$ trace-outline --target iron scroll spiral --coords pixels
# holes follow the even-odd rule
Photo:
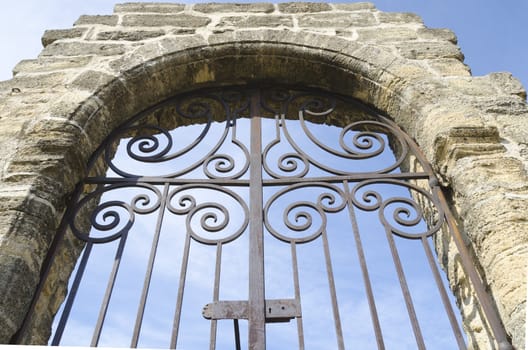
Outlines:
[[[243,198],[232,190],[220,186],[214,185],[200,184],[202,185],[185,185],[177,188],[171,191],[168,196],[167,205],[168,210],[173,213],[179,215],[185,215],[186,229],[194,240],[207,245],[214,245],[222,243],[228,243],[238,238],[248,226],[249,218],[249,210]],[[207,189],[207,199],[201,198],[196,191],[198,189]],[[220,203],[222,202],[231,203],[231,207]],[[239,222],[234,222],[233,217],[237,218]],[[209,201],[212,197],[216,201]]]
[[[104,158],[110,169],[121,177],[130,178],[141,176],[145,168],[157,164],[173,165],[166,169],[174,169],[174,160],[196,150],[197,146],[207,138],[207,143],[212,145],[208,151],[192,160],[191,164],[177,167],[178,171],[170,170],[162,170],[164,177],[180,177],[202,166],[203,173],[210,178],[226,178],[233,179],[238,178],[246,172],[249,166],[249,153],[245,145],[233,136],[231,142],[242,156],[236,159],[228,154],[218,152],[227,139],[236,121],[248,108],[248,97],[241,92],[234,90],[219,94],[215,93],[208,93],[200,95],[192,95],[170,101],[142,114],[143,118],[150,116],[149,123],[138,123],[142,118],[135,119],[115,132],[111,137],[104,151]],[[202,125],[201,129],[193,140],[184,144],[173,135],[172,130],[164,125],[165,119],[176,120],[184,125],[191,124]],[[119,166],[113,158],[116,146],[120,140],[129,137],[126,143],[127,156],[136,162],[134,165],[123,165]],[[224,114],[225,124],[222,133],[212,133],[211,129],[214,121],[220,111]],[[151,122],[153,116],[158,119],[158,125]]]
[[[75,236],[84,242],[99,243],[105,243],[113,241],[119,238],[130,230],[134,223],[136,214],[148,214],[154,212],[160,207],[162,195],[159,189],[155,186],[144,183],[138,183],[134,185],[128,184],[110,185],[105,187],[101,186],[81,199],[73,210],[73,217],[83,217],[80,212],[87,209],[91,210],[90,221],[91,226],[96,230],[100,232],[100,236],[96,236],[94,230],[86,230],[82,224],[74,220],[70,223],[70,227]],[[111,195],[112,190],[122,198],[124,188],[128,189],[133,188],[144,192],[134,195],[129,201],[121,200],[100,200],[105,195]],[[96,202],[97,204],[93,209],[91,208]]]
[[[237,179],[246,173],[250,165],[250,155],[246,146],[234,137],[231,142],[240,152],[242,159],[237,159],[231,155],[226,153],[218,153],[211,156],[204,160],[203,165],[203,171],[206,176],[211,179]]]
[[[262,102],[263,109],[274,113],[276,121],[276,136],[263,150],[264,167],[267,174],[274,178],[286,177],[290,178],[306,176],[312,167],[334,175],[346,175],[356,172],[363,172],[361,166],[352,162],[380,157],[384,159],[382,154],[389,148],[398,151],[395,158],[388,164],[386,160],[379,162],[383,166],[368,171],[374,173],[389,173],[399,168],[409,154],[409,147],[405,138],[398,130],[388,123],[380,121],[375,118],[371,120],[358,120],[350,122],[341,129],[336,146],[330,146],[324,142],[308,127],[307,119],[319,124],[326,123],[334,118],[344,120],[348,118],[354,120],[354,115],[347,116],[348,113],[355,113],[342,108],[342,102],[338,97],[324,95],[320,96],[306,93],[295,94],[291,92],[280,90],[272,90]],[[337,168],[325,162],[321,158],[317,159],[302,145],[297,140],[296,130],[290,130],[288,126],[288,118],[297,117],[302,131],[311,145],[337,161],[341,161],[346,168]],[[281,142],[293,150],[275,156],[276,167],[271,166],[270,154]]]
[[[161,105],[145,114],[142,118],[160,112],[165,108],[171,107],[176,110],[170,114],[173,117],[179,116],[186,120],[191,121],[206,120],[203,128],[196,138],[188,144],[175,150],[173,146],[177,145],[181,146],[173,137],[168,129],[158,125],[152,124],[131,124],[118,130],[112,138],[112,142],[108,142],[104,155],[105,161],[112,170],[117,174],[123,177],[134,177],[140,175],[136,173],[137,169],[125,170],[116,165],[113,156],[113,150],[116,143],[127,135],[135,135],[126,142],[127,155],[132,159],[145,165],[156,163],[163,163],[179,157],[185,154],[195,147],[207,134],[211,126],[212,120],[211,109],[209,105],[201,101],[191,101],[183,107],[183,105],[188,99],[182,99],[163,105]],[[166,176],[175,176],[180,174],[180,172],[169,174]],[[220,140],[217,145],[222,144]],[[195,168],[197,164],[190,167]]]
[[[284,242],[307,243],[314,240],[320,236],[326,228],[327,220],[327,213],[333,213],[341,211],[346,205],[345,194],[340,188],[332,184],[319,182],[313,183],[304,183],[290,186],[283,189],[274,194],[267,202],[264,207],[264,223],[268,231],[275,237]],[[314,193],[315,199],[289,202],[287,196],[292,196],[294,199],[297,191],[311,189]],[[275,220],[271,219],[274,211],[282,212],[282,229],[277,227],[279,220]],[[302,196],[306,197],[306,193]],[[313,215],[317,215],[316,219]],[[293,235],[294,231],[296,236]]]
[[[441,229],[445,219],[443,210],[431,193],[421,187],[408,182],[394,179],[373,179],[360,182],[352,189],[350,194],[353,204],[361,210],[370,211],[378,210],[380,220],[384,227],[389,230],[394,234],[403,238],[412,239],[420,239],[431,236]],[[424,216],[422,208],[425,203],[419,204],[416,196],[420,196],[426,201],[428,206],[433,209],[435,214],[432,222],[427,222],[427,227],[425,231],[411,232],[397,227],[414,228],[420,231],[419,225],[423,220]],[[405,189],[409,195],[405,196],[394,195],[394,193],[382,193],[379,187],[380,184],[390,184]]]
[[[432,236],[442,228],[446,219],[436,192],[418,186],[434,176],[429,166],[414,172],[406,165],[427,164],[414,143],[395,123],[351,98],[300,88],[274,88],[252,86],[221,89],[205,89],[174,96],[140,113],[114,131],[97,150],[89,164],[89,176],[79,185],[63,225],[85,244],[81,262],[87,263],[95,243],[115,242],[109,248],[117,248],[102,309],[105,314],[117,276],[126,276],[128,266],[138,273],[135,264],[126,264],[137,244],[150,246],[141,299],[134,330],[133,346],[138,344],[143,319],[149,320],[149,288],[166,280],[154,280],[160,275],[166,275],[160,263],[167,253],[172,267],[181,267],[174,275],[178,284],[170,347],[188,328],[178,326],[187,322],[186,307],[198,299],[190,286],[195,274],[213,281],[213,302],[221,306],[224,286],[232,278],[225,262],[233,251],[249,257],[248,270],[240,269],[237,258],[232,266],[237,280],[249,276],[251,289],[262,292],[268,275],[261,273],[272,258],[280,262],[279,269],[284,270],[282,259],[291,265],[294,305],[299,305],[307,287],[304,278],[326,274],[328,281],[317,285],[328,285],[337,335],[341,333],[339,310],[337,296],[342,297],[340,279],[343,255],[355,246],[360,267],[354,266],[354,274],[362,273],[372,318],[377,316],[363,247],[370,249],[379,237],[368,233],[377,230],[386,236],[396,265],[399,253],[393,236],[414,240],[429,252]],[[307,259],[326,263],[326,271],[301,270]],[[210,324],[211,346],[216,339],[217,323],[215,318]],[[264,246],[269,251],[277,247],[280,254],[264,256]],[[300,333],[303,315],[294,316]],[[105,316],[98,321],[99,335]],[[110,170],[106,175],[101,174],[107,164]],[[404,275],[397,270],[401,285]],[[262,318],[265,327],[268,322],[268,315]],[[363,225],[373,229],[363,233]],[[202,265],[207,267],[207,273],[202,274]]]

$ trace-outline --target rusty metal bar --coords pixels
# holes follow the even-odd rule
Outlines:
[[[414,306],[405,275],[403,268],[396,245],[394,239],[392,232],[390,230],[386,230],[386,234],[393,259],[397,273],[403,295],[416,341],[417,345],[420,350],[424,350],[426,349],[423,337],[415,311]]]
[[[235,349],[237,350],[241,350],[240,333],[239,327],[239,323],[238,319],[235,319],[233,320],[234,324],[234,329],[235,345]]]
[[[140,333],[144,315],[146,303],[148,296],[155,260],[161,232],[161,226],[164,218],[167,195],[168,195],[169,185],[165,184],[158,216],[153,239],[149,258],[144,280],[143,288],[138,309],[132,338],[130,348],[137,348]]]
[[[222,248],[222,243],[217,243],[216,255],[215,268],[215,274],[213,292],[213,302],[217,302],[219,299],[219,294],[220,276],[221,270]],[[217,320],[213,319],[211,320],[210,337],[210,350],[215,350],[216,346],[217,328]]]
[[[493,304],[491,297],[485,289],[483,283],[474,266],[455,219],[452,213],[448,210],[446,210],[445,216],[449,229],[459,253],[463,268],[471,281],[478,299],[481,305],[487,321],[492,329],[494,335],[500,350],[514,350],[505,331],[497,311]],[[447,209],[449,207],[444,194],[439,186],[434,186],[434,190],[441,204]]]
[[[407,179],[411,180],[426,179],[430,178],[430,174],[424,172],[408,173],[366,173],[361,172],[345,175],[326,176],[302,178],[284,178],[262,179],[262,186],[276,186],[287,185],[305,182],[317,182],[340,183],[344,181],[349,181],[354,182],[371,179]],[[87,184],[114,184],[123,183],[128,184],[132,182],[143,183],[147,183],[155,185],[163,185],[166,183],[173,185],[197,184],[214,184],[224,186],[232,186],[247,187],[251,184],[249,180],[239,179],[225,179],[221,178],[203,179],[187,179],[175,178],[153,177],[139,177],[134,179],[126,178],[111,178],[94,177],[85,179]]]
[[[445,309],[451,326],[460,350],[467,349],[464,338],[462,334],[458,323],[448,296],[441,278],[440,273],[434,259],[432,251],[429,245],[427,237],[423,237],[421,240],[432,272]]]
[[[186,235],[183,254],[179,281],[177,298],[176,302],[176,306],[170,344],[170,349],[176,349],[182,309],[186,277],[189,258],[190,245],[191,241],[190,232],[188,231]]]
[[[78,270],[76,274],[65,304],[64,309],[62,314],[57,328],[54,335],[51,345],[54,346],[58,346],[62,337],[66,324],[68,319],[83,275],[93,246],[93,242],[87,242],[82,255]]]
[[[358,204],[349,187],[349,182],[362,185],[392,184],[419,192],[436,207],[440,223],[445,218],[461,258],[464,269],[475,289],[476,294],[501,350],[512,349],[496,309],[472,261],[452,214],[447,209],[447,201],[434,176],[434,172],[417,146],[395,123],[350,99],[308,90],[284,89],[269,93],[272,102],[266,101],[265,91],[235,88],[229,91],[207,90],[202,94],[188,94],[174,97],[139,114],[115,131],[96,152],[90,162],[90,170],[101,159],[118,175],[87,177],[84,183],[99,186],[87,196],[102,194],[105,189],[139,186],[158,193],[158,186],[164,186],[163,196],[159,193],[159,211],[130,346],[136,348],[140,336],[165,209],[182,216],[190,213],[171,209],[169,186],[179,186],[185,190],[197,188],[212,190],[220,186],[249,187],[249,300],[223,304],[219,300],[222,242],[195,236],[187,225],[170,344],[171,348],[177,347],[186,280],[189,267],[191,239],[200,244],[217,245],[212,305],[231,307],[234,314],[248,318],[248,345],[250,349],[264,350],[266,346],[265,322],[296,319],[299,348],[304,349],[303,319],[300,310],[301,295],[296,244],[305,244],[322,237],[326,268],[338,348],[345,348],[331,256],[326,227],[308,237],[291,239],[277,232],[271,234],[290,245],[291,250],[295,299],[265,301],[263,227],[264,217],[263,186],[290,186],[284,193],[293,189],[315,187],[324,188],[316,204],[302,199],[289,204],[290,208],[306,206],[320,212],[336,212],[347,207],[378,349],[386,349],[354,206],[367,211],[383,210],[387,200],[413,206],[423,220],[423,212],[416,208],[420,205],[405,197],[384,198],[384,194],[371,190],[362,198],[366,203]],[[465,343],[427,238],[439,230],[437,223],[423,235],[414,235],[412,231],[392,229],[384,222],[387,238],[418,348],[426,348],[393,235],[421,241],[459,348],[465,350]],[[163,176],[143,176],[135,173],[136,169],[120,169],[112,160],[117,140],[129,136],[126,154],[138,162],[149,164],[172,160],[191,151],[202,141],[218,116],[218,103],[225,114],[225,127],[206,154],[183,165],[185,169]],[[325,162],[325,158],[313,157],[287,128],[286,118],[298,118],[302,131],[316,147],[343,160],[359,160],[373,158],[389,148],[394,151],[395,162],[368,173],[360,167],[347,171]],[[371,116],[362,120],[354,121],[342,129],[337,148],[330,147],[319,140],[306,125],[305,118],[316,118],[316,122],[327,123],[340,103],[357,107]],[[175,116],[190,123],[203,123],[204,129],[194,141],[173,153],[170,147],[177,142],[159,120],[157,125],[141,123],[158,110],[169,106],[174,107]],[[52,344],[59,345],[93,245],[106,240],[89,237],[89,233],[73,233],[86,244]],[[122,234],[93,335],[92,346],[98,344],[114,287],[130,226],[126,226],[126,232]],[[29,325],[37,300],[60,240],[56,238],[47,258],[35,298],[18,336],[18,340]],[[231,144],[240,148],[245,158],[243,166],[230,173],[235,157],[218,153],[226,142],[231,127],[232,133]],[[263,148],[262,142],[262,118],[265,110],[275,117],[276,138]],[[250,151],[236,137],[236,119],[247,115],[249,106],[250,119]],[[84,185],[78,187],[72,203],[74,210],[69,209],[57,237],[63,235],[70,219],[70,228],[74,231],[74,216],[85,202],[79,196]],[[267,165],[267,152],[279,142],[287,142],[294,152],[280,154],[275,168]],[[415,155],[424,170],[419,172],[399,172],[404,159]],[[99,206],[112,204],[128,210],[130,215],[148,212],[119,201],[113,201]],[[210,350],[216,348],[217,322],[215,317],[210,322]],[[429,179],[431,191],[423,192],[408,181]],[[284,224],[298,232],[311,225],[311,217],[305,213],[298,216],[310,222],[306,225],[288,225],[284,216]],[[296,311],[284,313],[266,312],[267,305],[274,307],[284,305]],[[321,202],[343,197],[345,203],[337,209]],[[240,334],[238,320],[234,319],[235,347],[240,350]],[[203,205],[227,213],[227,207],[209,201]],[[228,194],[244,207],[247,220],[248,207],[240,196]],[[225,241],[235,240],[246,229],[246,225],[241,231]],[[347,144],[344,136],[346,132],[353,145]],[[167,137],[165,144],[157,138]],[[210,232],[219,232],[213,228],[209,225]],[[120,235],[108,236],[109,241]]]
[[[424,171],[430,174],[430,187],[437,199],[440,207],[445,209],[445,217],[450,233],[453,238],[461,259],[463,268],[473,284],[478,299],[481,305],[487,321],[491,327],[500,350],[514,350],[512,345],[502,323],[499,315],[488,292],[486,291],[483,283],[476,269],[465,244],[455,218],[451,212],[450,207],[440,186],[432,168],[422,151],[395,123],[394,127],[402,133],[407,139],[409,145],[415,156],[419,159]],[[386,118],[381,116],[379,117],[386,122],[393,123]]]
[[[262,169],[261,142],[261,124],[259,107],[260,103],[260,99],[258,93],[254,92],[251,98],[251,129],[250,162],[250,219],[249,226],[250,230],[249,245],[249,304],[248,317],[249,323],[248,328],[248,345],[250,350],[265,350],[266,346],[265,325],[265,298],[264,273],[263,219]]]
[[[342,328],[340,314],[338,304],[333,271],[331,258],[327,235],[326,230],[322,232],[323,247],[324,251],[327,274],[328,281],[332,307],[333,312],[337,344],[339,350],[344,350],[345,348]]]
[[[343,182],[345,192],[347,196],[347,204],[350,220],[352,227],[352,233],[353,233],[361,270],[369,307],[372,322],[376,338],[376,342],[379,350],[384,350],[385,346],[377,310],[374,296],[370,279],[363,246],[360,235],[356,216],[349,196],[350,192],[348,181]]]
[[[291,248],[292,264],[294,286],[295,300],[301,308],[301,298],[299,281],[299,277],[298,262],[297,255],[296,242],[292,241],[290,244]],[[302,314],[296,318],[299,348],[299,350],[305,350],[304,337],[303,322],[302,318]]]
[[[72,220],[72,216],[73,206],[68,206],[60,223],[57,233],[53,239],[49,248],[48,253],[42,263],[39,282],[36,289],[31,302],[20,329],[15,333],[10,342],[12,344],[18,344],[22,343],[23,338],[26,333],[34,315],[35,309],[43,290],[56,256],[60,248],[64,242],[64,240],[70,220]],[[81,183],[77,184],[72,195],[72,201],[77,200],[82,192],[85,183]],[[80,279],[74,291],[75,282],[72,286],[70,293],[75,295]],[[69,294],[66,301],[67,306],[70,298]],[[82,262],[79,265],[79,270],[81,270]],[[61,334],[64,328],[64,324],[62,327]],[[70,303],[73,303],[74,297]],[[71,310],[71,304],[69,308]]]
[[[100,339],[102,329],[106,316],[110,301],[121,262],[122,257],[126,243],[128,235],[128,231],[125,231],[119,240],[118,248],[116,252],[113,266],[110,274],[108,283],[103,300],[100,310],[98,319],[93,333],[92,340],[90,346],[95,348],[98,344]]]

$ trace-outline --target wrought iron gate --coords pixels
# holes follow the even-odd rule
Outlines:
[[[97,246],[113,243],[111,265],[91,339],[91,346],[98,346],[116,296],[116,283],[126,285],[138,272],[119,280],[128,241],[144,234],[136,227],[142,219],[151,226],[150,247],[140,243],[145,260],[142,282],[134,302],[137,308],[130,334],[130,347],[139,346],[152,295],[160,251],[169,246],[175,290],[172,303],[164,305],[173,315],[166,345],[174,348],[192,331],[182,330],[186,296],[196,297],[188,292],[193,261],[214,260],[208,302],[199,305],[203,324],[209,322],[208,348],[241,348],[240,320],[247,320],[247,348],[265,350],[269,327],[296,324],[282,335],[300,349],[315,347],[309,343],[319,336],[331,348],[343,349],[347,346],[384,349],[387,343],[389,305],[377,299],[380,289],[398,294],[404,308],[398,310],[398,323],[406,323],[415,348],[449,348],[425,337],[421,320],[434,320],[434,331],[439,331],[438,320],[445,316],[451,347],[466,348],[465,341],[432,250],[432,237],[448,225],[468,272],[499,343],[505,339],[503,331],[457,232],[433,173],[412,141],[391,121],[350,99],[317,91],[298,89],[245,87],[202,91],[175,97],[145,111],[114,132],[94,156],[89,167],[90,174],[79,187],[65,221],[66,233],[71,232],[83,243],[81,256],[70,286],[70,290],[54,329],[52,345],[60,344],[79,293],[86,267]],[[417,312],[413,298],[423,297],[411,287],[405,269],[415,264],[426,267],[432,279],[429,285],[437,296],[433,305],[444,305],[440,315],[431,315],[429,301],[426,311]],[[246,297],[238,300],[221,298],[223,271],[227,249],[238,241],[242,242],[235,249],[244,256],[248,265],[235,264],[234,289],[244,290]],[[386,250],[391,263],[379,271],[370,267],[387,262],[374,253],[375,249]],[[190,246],[212,246],[214,254],[194,256]],[[231,335],[227,336],[225,324],[219,334],[219,322],[232,322]],[[321,261],[319,266],[303,268],[300,261]],[[275,282],[279,287],[272,291],[267,288],[267,279]],[[216,340],[219,335],[232,342],[229,347]],[[176,237],[174,241],[163,243],[164,235]],[[417,242],[410,251],[404,241]],[[317,327],[317,319],[326,320],[323,327]],[[424,264],[413,262],[421,254]],[[384,283],[389,280],[397,282],[389,287]],[[107,169],[107,175],[99,176],[101,169]],[[195,304],[192,319],[197,323]],[[161,287],[169,289],[169,282],[163,282]],[[330,224],[335,217],[340,218],[337,224]]]

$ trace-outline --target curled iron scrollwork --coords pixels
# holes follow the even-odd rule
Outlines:
[[[365,211],[378,211],[381,222],[385,228],[389,230],[394,234],[401,237],[411,239],[419,239],[430,236],[439,231],[444,221],[444,213],[442,208],[438,203],[434,196],[423,188],[405,181],[394,179],[374,179],[360,182],[351,190],[351,198],[354,205],[358,208]],[[424,219],[423,208],[426,201],[429,208],[434,208],[435,213],[434,220],[430,220],[426,223]],[[391,185],[391,188],[382,188],[382,185]]]
[[[186,228],[193,239],[203,244],[212,245],[223,243],[228,243],[236,239],[243,233],[247,226],[249,221],[249,210],[245,202],[241,196],[232,190],[221,186],[202,184],[200,185],[186,185],[178,187],[171,191],[168,196],[167,207],[170,212],[179,215],[185,215],[186,224]],[[200,193],[200,189],[207,191]]]
[[[352,123],[343,128],[339,137],[339,144],[346,153],[337,153],[340,155],[346,157],[351,157],[355,159],[371,158],[380,155],[387,146],[385,140],[380,133],[364,130],[371,126],[376,126],[383,129],[384,128],[388,129],[387,126],[381,123],[373,121],[364,121]],[[346,139],[347,134],[351,134],[352,145],[347,144]],[[401,162],[396,162],[395,166],[399,165]]]
[[[279,146],[281,141],[278,137],[268,144],[263,151],[263,166],[267,174],[275,178],[285,177],[294,178],[299,178],[303,177],[308,173],[310,164],[307,158],[300,153],[292,152],[283,153],[279,155],[276,164],[276,169],[282,173],[274,171],[272,166],[269,165],[270,156],[274,148]]]
[[[214,304],[221,305],[220,292],[235,279],[240,279],[239,257],[250,258],[246,275],[250,276],[249,299],[263,292],[267,277],[262,270],[291,268],[293,283],[286,282],[297,306],[305,288],[304,278],[327,276],[328,281],[316,286],[328,286],[337,337],[343,340],[337,299],[344,285],[338,280],[350,265],[349,250],[354,248],[359,264],[346,276],[362,276],[376,336],[381,334],[368,265],[372,256],[383,258],[385,253],[371,255],[370,249],[378,249],[378,236],[366,237],[370,231],[379,231],[387,238],[412,323],[418,318],[409,309],[411,302],[398,250],[402,247],[394,243],[394,236],[414,240],[426,250],[431,268],[435,268],[429,237],[441,229],[445,219],[433,173],[414,143],[395,123],[352,98],[308,89],[284,87],[249,86],[195,91],[174,96],[141,112],[112,132],[90,160],[88,177],[78,186],[62,227],[69,227],[85,248],[61,320],[56,339],[60,339],[88,261],[98,253],[92,244],[111,242],[109,249],[116,248],[111,272],[93,339],[99,339],[108,310],[118,310],[110,304],[114,287],[125,288],[136,283],[114,283],[138,271],[135,252],[138,244],[145,255],[138,262],[147,263],[131,347],[143,342],[142,323],[151,319],[149,306],[158,286],[167,286],[164,259],[169,256],[170,266],[179,266],[180,272],[174,274],[178,288],[172,322],[171,347],[178,347],[177,339],[189,326],[180,326],[180,322],[195,322],[195,314],[185,311],[194,304],[193,291],[205,291],[193,281],[197,274],[202,279],[211,278]],[[215,344],[218,317],[210,322],[211,347]],[[324,261],[327,271],[313,271],[313,266],[305,265],[308,258],[310,263]],[[264,256],[264,246],[281,252],[272,256],[278,264]],[[302,337],[302,316],[295,311],[298,330]],[[270,315],[261,315],[259,323],[264,327]],[[429,180],[433,191],[420,186]],[[207,270],[202,269],[203,259],[207,259]],[[258,297],[258,303],[267,304],[266,299]]]
[[[315,182],[317,183],[303,183],[289,186],[277,192],[272,196],[268,200],[264,207],[264,223],[267,229],[273,236],[282,241],[287,242],[306,243],[312,241],[320,236],[326,228],[327,222],[327,213],[334,213],[343,209],[346,204],[344,193],[340,188],[332,184]],[[301,198],[313,197],[313,200],[294,200],[299,198],[299,193],[303,193]],[[283,220],[273,220],[272,217],[282,215]]]
[[[152,162],[162,160],[165,155],[171,150],[173,143],[172,137],[168,131],[160,127],[154,125],[142,126],[142,130],[149,129],[153,130],[156,134],[145,134],[134,136],[126,145],[128,155],[133,159],[143,162]],[[162,146],[161,138],[166,139],[166,144]]]
[[[249,101],[247,96],[241,91],[234,90],[221,93],[209,93],[185,96],[167,102],[145,112],[115,132],[107,143],[104,153],[104,159],[112,171],[122,177],[131,177],[144,176],[146,172],[167,177],[178,177],[188,174],[201,166],[208,178],[238,178],[247,171],[249,160],[248,152],[244,145],[234,136],[228,141],[229,134],[235,134],[236,120],[248,109]],[[133,160],[132,164],[113,159],[117,145],[121,139],[125,140],[128,159]],[[238,149],[241,156],[236,158],[218,151],[227,144],[231,144]],[[193,125],[191,132],[185,131],[184,135],[174,134],[176,125]],[[186,158],[185,162],[173,162],[179,158]],[[199,147],[201,143],[206,143],[208,148]],[[215,123],[216,119],[224,124]],[[241,164],[235,164],[238,159]]]
[[[371,171],[377,173],[387,173],[396,169],[400,166],[407,156],[408,152],[408,147],[406,142],[400,134],[389,125],[376,121],[364,121],[354,122],[347,125],[342,129],[339,135],[338,142],[340,149],[328,146],[320,140],[315,134],[311,132],[302,113],[299,113],[299,119],[302,129],[310,140],[314,145],[328,154],[344,161],[350,161],[372,159],[382,155],[388,148],[387,142],[390,140],[395,148],[399,150],[397,158],[388,163],[386,159],[378,163],[384,167],[379,167]],[[311,156],[304,151],[302,147],[296,144],[293,137],[288,136],[292,143],[294,148],[301,154],[309,159],[311,163],[321,169],[333,174],[342,175],[350,173],[355,171],[350,169],[344,170],[329,166]],[[288,133],[287,126],[284,133]],[[356,166],[357,169],[361,169],[361,166]]]
[[[364,168],[358,161],[380,159],[379,164],[369,163],[368,172],[379,173],[388,173],[399,168],[407,157],[409,152],[409,147],[404,136],[390,124],[378,120],[371,115],[368,119],[359,120],[354,115],[359,112],[352,108],[335,96],[316,95],[279,90],[271,90],[262,103],[264,109],[275,114],[276,131],[274,139],[268,143],[263,152],[264,166],[267,174],[275,178],[286,177],[306,177],[312,167],[333,175],[345,175],[358,172],[365,172]],[[311,123],[320,124],[328,123],[336,118],[344,122],[349,121],[336,136],[337,141],[336,145],[330,145],[322,141],[321,136],[310,127]],[[280,154],[273,153],[272,149],[278,149],[280,144],[291,149]],[[294,128],[288,119],[298,119],[300,128]],[[276,160],[276,165],[272,166],[272,159]]]
[[[100,186],[94,191],[83,197],[77,204],[73,211],[73,216],[75,219],[88,217],[78,214],[85,210],[91,211],[91,215],[88,216],[89,222],[79,222],[76,219],[71,221],[70,227],[75,236],[85,242],[100,243],[106,243],[118,239],[130,229],[134,223],[136,214],[148,214],[154,212],[160,207],[161,201],[161,192],[156,186],[143,183],[135,184]],[[115,195],[116,199],[112,198],[113,190]],[[129,197],[128,201],[121,198]]]
[[[249,162],[250,156],[247,147],[237,139],[233,138],[230,143],[239,151],[232,152],[236,155],[234,156],[227,153],[215,153],[203,161],[203,171],[206,176],[211,179],[235,179],[239,178],[246,173],[249,167]],[[238,153],[238,157],[236,157],[237,153]]]

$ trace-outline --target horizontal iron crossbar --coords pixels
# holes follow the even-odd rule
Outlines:
[[[345,181],[355,182],[367,180],[397,179],[410,180],[429,179],[431,175],[424,172],[418,172],[414,173],[379,174],[371,173],[361,173],[338,176],[310,177],[306,178],[294,178],[262,179],[262,186],[268,186],[287,185],[308,182],[315,182],[338,183]],[[238,186],[247,187],[251,181],[242,179],[223,179],[219,178],[211,179],[187,179],[175,178],[153,177],[121,178],[115,177],[91,177],[86,179],[86,184],[116,184],[139,183],[145,183],[155,185],[159,185],[170,184],[174,185],[197,184],[211,184],[229,186]]]

